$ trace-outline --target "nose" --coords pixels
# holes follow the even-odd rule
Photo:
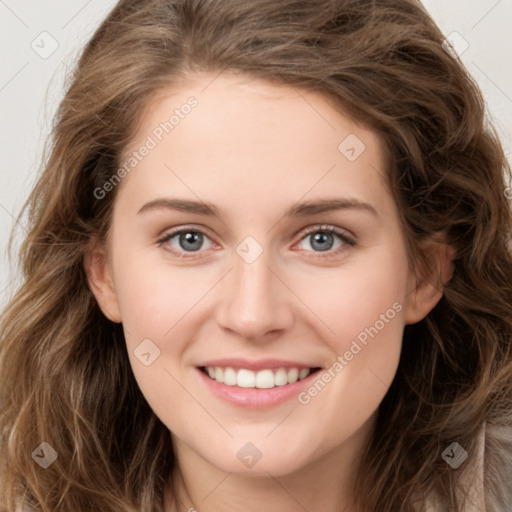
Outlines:
[[[256,260],[249,263],[237,254],[234,254],[234,268],[224,280],[222,291],[223,298],[217,311],[217,323],[224,330],[234,333],[248,341],[255,342],[264,342],[275,338],[278,333],[283,332],[291,326],[293,318],[291,299],[293,294],[283,282],[287,281],[275,270],[268,252],[264,251]]]

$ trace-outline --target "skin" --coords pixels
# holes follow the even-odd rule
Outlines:
[[[443,295],[430,279],[415,276],[408,266],[405,241],[395,203],[384,180],[384,149],[377,134],[337,111],[322,95],[226,72],[218,76],[203,73],[155,98],[124,157],[141,146],[156,127],[192,95],[199,103],[122,181],[115,200],[112,225],[106,245],[93,244],[85,261],[90,286],[107,318],[123,324],[133,373],[150,406],[171,432],[178,463],[173,479],[177,482],[183,510],[216,511],[220,510],[269,511],[321,510],[327,512],[351,511],[352,486],[356,465],[373,429],[375,414],[397,371],[404,325],[422,320]],[[277,358],[302,362],[327,369],[350,348],[352,341],[397,302],[402,308],[356,356],[306,406],[293,399],[267,409],[249,410],[215,397],[199,377],[195,366],[209,359],[238,356],[248,359]],[[369,204],[376,212],[349,208],[297,218],[284,218],[284,211],[297,203],[329,198],[351,198]],[[220,216],[207,216],[159,208],[137,212],[151,200],[173,197],[215,203]],[[199,228],[206,232],[200,251],[193,251],[176,236],[162,244],[158,241],[174,227]],[[319,250],[312,237],[325,225],[338,228],[356,241],[352,246],[334,235],[327,239],[328,251]],[[337,148],[349,134],[355,134],[367,147],[355,161],[349,161]],[[160,349],[160,356],[147,367],[133,353],[143,339],[150,339]],[[248,235],[255,239],[264,252],[248,264],[235,250]],[[260,450],[262,458],[250,468],[241,463],[236,453],[249,441]],[[445,249],[438,251],[440,274],[447,278],[449,259]],[[166,489],[166,511],[178,510]],[[173,248],[186,256],[180,259],[169,251]],[[313,234],[304,234],[308,227],[319,227]]]

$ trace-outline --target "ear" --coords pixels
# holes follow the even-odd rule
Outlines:
[[[119,323],[122,321],[116,293],[106,252],[104,247],[95,242],[91,242],[84,254],[84,268],[86,273],[89,286],[97,301],[100,308],[106,317],[113,322]]]
[[[426,256],[427,261],[432,262],[427,267],[420,262],[421,267],[415,275],[411,276],[408,299],[405,310],[405,324],[414,324],[426,317],[429,312],[433,309],[442,297],[445,284],[450,280],[453,274],[453,261],[455,254],[454,248],[446,243],[429,238],[420,243],[420,249]]]

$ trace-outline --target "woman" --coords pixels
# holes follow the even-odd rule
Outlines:
[[[511,174],[498,139],[485,124],[482,95],[459,62],[443,47],[443,36],[419,2],[413,0],[355,1],[131,1],[120,1],[85,48],[57,116],[51,152],[42,175],[28,202],[31,227],[21,252],[25,281],[5,311],[1,331],[1,512],[38,509],[44,511],[308,510],[378,512],[431,510],[505,512],[512,506],[512,258],[509,245],[512,221],[505,180]]]

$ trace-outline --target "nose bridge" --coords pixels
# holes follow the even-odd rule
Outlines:
[[[233,262],[234,268],[229,277],[226,286],[226,300],[221,301],[222,306],[218,316],[219,323],[222,327],[236,332],[245,338],[256,340],[263,338],[266,333],[285,328],[291,319],[291,314],[283,286],[270,269],[272,265],[272,258],[270,252],[266,250],[250,236],[236,247]]]

